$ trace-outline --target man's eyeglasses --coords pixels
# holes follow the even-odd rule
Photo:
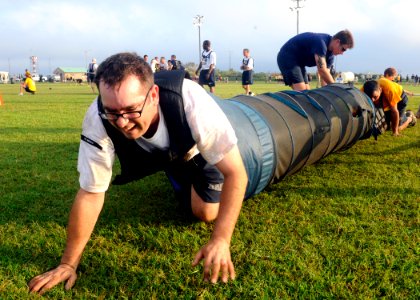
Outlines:
[[[117,119],[121,117],[124,119],[130,120],[140,118],[144,109],[145,104],[148,98],[150,92],[153,87],[153,85],[148,91],[146,95],[141,109],[137,111],[131,111],[123,113],[117,113],[107,112],[99,113],[100,117],[103,119],[114,121],[119,120]]]

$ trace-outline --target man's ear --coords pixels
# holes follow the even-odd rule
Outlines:
[[[158,105],[159,103],[159,86],[155,84],[154,85],[151,90],[150,93],[152,101],[152,102],[154,105]]]

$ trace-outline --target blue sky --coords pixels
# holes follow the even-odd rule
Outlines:
[[[30,66],[29,56],[38,56],[38,73],[49,74],[57,67],[84,67],[94,56],[100,62],[108,56],[121,51],[133,51],[151,56],[169,56],[174,53],[183,62],[198,62],[198,28],[193,25],[193,16],[204,15],[201,33],[202,40],[210,39],[217,54],[217,67],[224,70],[230,68],[239,70],[243,48],[250,48],[258,72],[277,72],[276,55],[283,43],[296,34],[296,12],[289,8],[297,4],[291,0],[238,0],[134,1],[130,0],[112,1],[81,1],[77,0],[69,1],[36,0],[21,2],[2,0],[0,14],[0,35],[1,39],[0,70],[21,73]],[[307,0],[302,2],[303,7],[300,11],[299,32],[311,31],[333,34],[343,29],[351,30],[355,39],[355,48],[336,58],[336,69],[342,71],[382,73],[386,67],[393,66],[403,74],[420,74],[420,31],[420,2],[416,0],[348,0],[344,1],[328,0]]]

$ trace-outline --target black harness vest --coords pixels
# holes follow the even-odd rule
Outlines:
[[[113,183],[117,185],[124,184],[147,176],[170,167],[171,165],[185,162],[184,158],[189,150],[195,145],[195,143],[186,119],[183,103],[182,92],[182,86],[186,71],[178,70],[174,71],[160,72],[155,74],[155,82],[159,87],[159,104],[168,129],[170,144],[169,151],[158,151],[148,152],[138,145],[135,140],[128,139],[106,120],[101,119],[108,135],[112,141],[121,166],[121,174],[116,176]],[[100,96],[97,102],[99,112],[104,112]]]

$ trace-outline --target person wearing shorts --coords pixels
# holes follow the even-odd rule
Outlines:
[[[231,238],[242,206],[248,182],[248,176],[239,149],[237,136],[225,113],[210,95],[194,81],[185,79],[185,70],[153,73],[149,65],[135,53],[118,53],[105,60],[98,68],[95,79],[99,94],[88,109],[83,122],[78,160],[79,182],[80,186],[70,213],[66,247],[60,263],[57,267],[32,279],[28,285],[31,292],[42,293],[65,280],[67,290],[73,286],[77,277],[76,271],[84,249],[99,217],[112,176],[113,165],[117,156],[121,167],[121,174],[114,177],[113,184],[123,184],[140,179],[160,171],[165,171],[175,191],[175,195],[196,218],[205,222],[214,221],[214,228],[210,240],[195,255],[193,266],[198,265],[202,259],[207,267],[203,275],[205,281],[217,282],[220,278],[225,282],[236,277],[230,253]]]
[[[215,77],[214,73],[216,64],[216,54],[211,48],[211,43],[208,39],[203,42],[203,48],[202,57],[198,67],[196,71],[196,76],[200,70],[199,77],[199,83],[201,86],[208,85],[211,93],[214,93],[215,87]]]
[[[33,95],[36,93],[36,85],[29,71],[26,71],[25,74],[25,81],[21,84],[20,88],[20,92],[19,95],[21,96],[23,95],[23,91],[25,91]]]
[[[249,49],[245,48],[244,50],[243,48],[243,53],[244,57],[242,61],[242,65],[241,65],[240,69],[243,70],[242,77],[242,85],[245,91],[245,94],[253,96],[254,94],[251,90],[251,86],[253,83],[253,75],[254,61],[252,57],[251,58]]]
[[[331,74],[330,69],[333,63],[335,55],[341,55],[348,49],[352,49],[354,44],[352,34],[347,30],[343,30],[332,36],[322,33],[316,33],[308,32],[299,34],[292,38],[283,45],[278,54],[277,59],[278,65],[283,77],[285,84],[290,86],[295,90],[300,91],[310,89],[306,67],[311,67],[316,66],[321,82],[322,86],[333,83],[334,79]]]
[[[398,73],[396,69],[392,67],[390,67],[384,70],[384,76],[377,81],[367,81],[364,85],[362,89],[372,100],[377,105],[381,105],[384,111],[387,128],[391,128],[393,136],[399,136],[403,130],[410,126],[413,116],[406,116],[406,110],[408,102],[408,95],[412,96],[415,94],[407,90],[404,90],[402,86],[394,81]]]
[[[95,92],[95,87],[94,80],[97,68],[98,68],[98,65],[95,58],[93,58],[91,62],[90,64],[89,62],[87,73],[87,79],[89,84],[91,88],[93,93]]]

